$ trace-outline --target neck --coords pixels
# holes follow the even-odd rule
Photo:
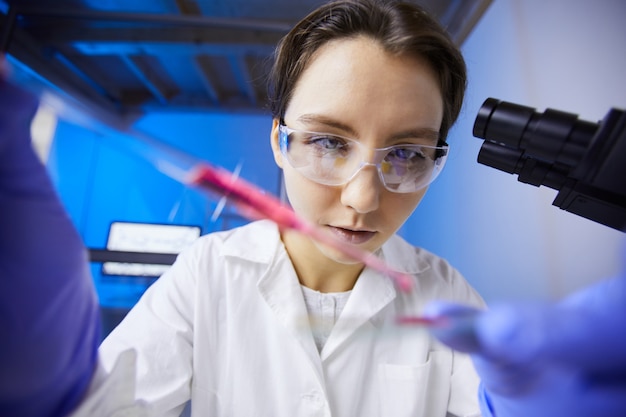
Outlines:
[[[343,292],[351,290],[354,286],[359,275],[364,268],[364,264],[349,264],[337,262],[325,255],[311,239],[298,232],[290,231],[282,231],[281,237],[298,277],[300,283],[305,286],[314,290],[322,292]]]

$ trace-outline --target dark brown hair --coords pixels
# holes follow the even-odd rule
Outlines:
[[[274,118],[282,119],[290,100],[297,81],[317,49],[328,41],[362,35],[370,36],[381,44],[385,50],[392,54],[416,56],[426,60],[439,77],[440,89],[443,97],[444,111],[440,132],[440,139],[445,140],[449,129],[457,119],[462,106],[467,81],[466,68],[461,52],[438,22],[419,6],[408,2],[377,0],[339,0],[324,4],[299,22],[279,43],[275,52],[274,63],[269,76],[269,105]]]

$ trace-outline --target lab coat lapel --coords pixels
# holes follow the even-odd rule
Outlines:
[[[359,277],[353,289],[349,299],[340,317],[334,327],[321,353],[322,360],[326,359],[355,333],[361,327],[366,326],[374,328],[374,324],[370,320],[396,297],[396,291],[391,280],[368,268],[366,268]]]
[[[250,233],[239,235],[246,238],[235,238],[228,240],[223,249],[223,255],[235,257],[264,265],[264,271],[257,282],[258,291],[279,322],[292,333],[309,356],[315,356],[319,363],[319,354],[315,345],[309,323],[307,311],[299,282],[292,264],[281,240],[278,228],[275,224],[267,220],[260,220],[245,227],[251,228]]]
[[[260,293],[278,321],[295,337],[303,349],[321,383],[323,384],[323,375],[319,353],[315,345],[301,288],[294,269],[285,250],[281,249],[272,263],[258,282],[257,286]]]
[[[366,267],[355,284],[351,295],[339,319],[335,325],[321,353],[322,360],[326,360],[359,329],[368,329],[375,330],[377,325],[382,325],[371,319],[397,297],[396,289],[392,280]],[[430,265],[414,254],[417,249],[395,234],[385,243],[378,254],[392,269],[415,276],[429,269]],[[418,291],[418,283],[416,279],[414,291]]]

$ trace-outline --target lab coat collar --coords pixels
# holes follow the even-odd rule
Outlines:
[[[262,220],[246,226],[254,228],[254,233],[233,234],[224,244],[223,254],[266,265],[265,272],[260,278],[257,285],[261,295],[277,317],[283,324],[299,341],[321,379],[321,371],[319,364],[320,355],[314,343],[307,318],[307,313],[300,286],[295,272],[280,238],[278,227],[270,221]],[[378,326],[375,316],[396,298],[396,291],[392,280],[367,267],[361,274],[343,311],[321,353],[321,360],[326,359],[360,328],[364,326],[374,329]],[[378,254],[391,267],[399,271],[412,275],[421,273],[430,268],[428,263],[415,254],[416,249],[398,236],[393,236],[381,249]]]
[[[258,263],[267,264],[271,263],[276,253],[278,245],[282,246],[278,227],[272,222],[268,220],[261,220],[249,224],[243,227],[250,229],[251,233],[237,233],[237,230],[231,231],[222,248],[222,255],[236,257],[245,260]]]
[[[394,235],[383,245],[378,255],[393,269],[410,275],[423,273],[430,268],[430,264],[421,256],[416,256],[416,252],[422,250],[413,246],[397,235]]]
[[[226,241],[222,249],[222,254],[261,264],[263,271],[257,282],[258,290],[279,321],[299,339],[305,350],[316,350],[310,329],[307,312],[298,278],[292,264],[281,240],[278,228],[273,222],[262,220],[247,225],[248,233],[232,233]]]
[[[377,314],[396,298],[396,290],[391,280],[375,271],[365,268],[356,282],[349,299],[323,348],[321,352],[321,359],[326,360],[359,329],[368,331],[375,330],[379,325],[375,318]]]

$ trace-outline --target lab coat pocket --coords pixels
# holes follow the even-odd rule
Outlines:
[[[379,413],[381,417],[445,417],[449,398],[452,361],[451,353],[446,351],[434,351],[429,353],[426,363],[414,365],[384,364],[379,364],[379,380],[380,386],[379,391],[381,408]]]

